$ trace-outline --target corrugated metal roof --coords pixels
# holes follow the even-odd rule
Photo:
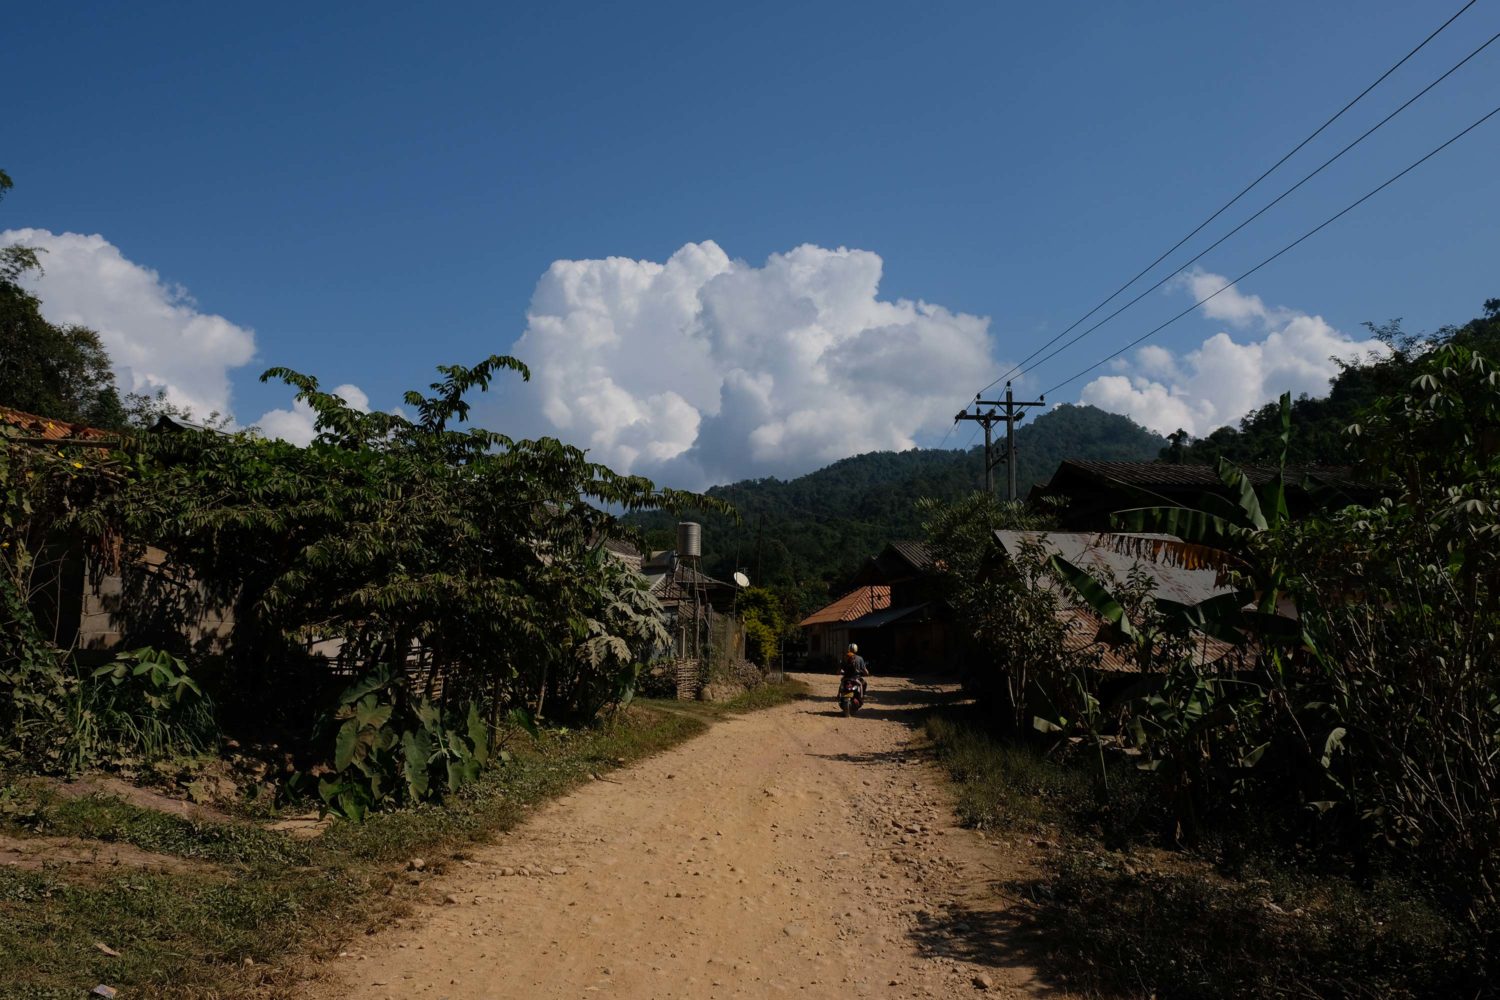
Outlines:
[[[1009,555],[1016,556],[1025,541],[1039,543],[1049,555],[1056,554],[1091,574],[1123,580],[1137,565],[1149,572],[1155,582],[1154,594],[1180,603],[1195,604],[1214,596],[1230,592],[1231,588],[1220,582],[1218,572],[1214,569],[1153,560],[1131,552],[1121,551],[1120,539],[1169,542],[1176,541],[1172,536],[1157,534],[1013,531],[997,530],[994,536]]]
[[[1018,554],[1024,542],[1038,543],[1049,555],[1056,554],[1092,574],[1123,579],[1136,565],[1149,572],[1154,581],[1153,595],[1192,605],[1233,590],[1220,582],[1216,570],[1156,561],[1122,550],[1118,540],[1177,541],[1169,535],[1084,532],[995,531],[995,538],[1010,556]],[[1063,648],[1070,652],[1088,652],[1097,657],[1101,670],[1134,672],[1138,668],[1124,649],[1115,649],[1104,639],[1110,633],[1104,621],[1088,608],[1069,601],[1058,612],[1067,630]],[[1215,663],[1235,653],[1236,646],[1201,635],[1193,648],[1193,660],[1200,665]]]
[[[114,433],[80,424],[44,417],[0,405],[0,422],[17,427],[27,435],[48,440],[107,441],[116,437]]]
[[[1173,464],[1162,462],[1119,462],[1080,460],[1064,460],[1054,475],[1054,481],[1071,470],[1144,488],[1187,488],[1203,490],[1223,490],[1224,486],[1214,466],[1197,464]],[[1370,485],[1357,479],[1351,466],[1292,465],[1286,468],[1286,481],[1296,483],[1308,479],[1334,486],[1356,489]],[[1273,465],[1244,465],[1240,467],[1254,485],[1261,486],[1271,481],[1278,469]]]
[[[602,543],[602,547],[605,551],[622,559],[638,568],[643,564],[643,554],[630,543],[621,539],[606,536]]]
[[[679,564],[671,570],[663,572],[652,572],[644,574],[648,582],[648,586],[660,602],[690,600],[694,586],[701,586],[711,594],[720,593],[732,596],[737,589],[734,584],[715,579],[684,564]]]
[[[845,623],[849,630],[879,628],[929,610],[931,604],[925,604],[911,605],[875,611]]]
[[[803,626],[850,621],[874,611],[890,607],[890,587],[883,585],[872,585],[854,590],[808,616],[797,624]]]
[[[933,558],[927,545],[919,541],[894,541],[889,543],[889,548],[893,550],[920,572],[932,568]]]

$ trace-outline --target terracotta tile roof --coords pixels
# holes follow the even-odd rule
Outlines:
[[[857,588],[797,623],[802,626],[850,621],[876,611],[888,608],[890,604],[890,588],[884,584]]]
[[[85,425],[44,417],[0,405],[0,422],[18,428],[25,436],[47,440],[100,441],[111,441],[117,436],[113,433]]]

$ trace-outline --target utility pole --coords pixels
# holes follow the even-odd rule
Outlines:
[[[985,412],[980,407],[985,403],[976,396],[974,413],[969,413],[966,409],[955,416],[955,421],[977,421],[982,425],[984,433],[984,487],[986,495],[993,492],[993,469],[995,463],[992,456],[992,427],[1002,419],[993,408]]]
[[[998,461],[992,456],[992,429],[996,423],[1005,423],[1006,429],[1007,500],[1016,501],[1017,453],[1014,437],[1015,424],[1025,417],[1025,407],[1045,405],[1045,395],[1035,401],[1018,401],[1014,399],[1011,383],[1007,381],[1004,400],[984,400],[976,396],[973,414],[966,411],[956,414],[955,421],[968,420],[980,422],[985,433],[985,493],[993,493],[993,470]],[[996,411],[995,407],[1004,407],[1003,412]]]

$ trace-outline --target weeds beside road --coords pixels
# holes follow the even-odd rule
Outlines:
[[[174,998],[290,996],[299,959],[334,956],[345,942],[399,916],[423,893],[427,878],[462,860],[465,848],[519,823],[530,808],[585,781],[692,737],[724,714],[762,708],[802,695],[795,683],[759,688],[726,705],[640,702],[609,726],[583,730],[545,730],[534,744],[516,746],[513,762],[491,771],[445,804],[371,815],[363,825],[336,822],[321,838],[305,842],[246,823],[196,821],[102,797],[64,798],[36,779],[0,775],[0,839],[66,838],[75,849],[123,844],[189,863],[167,867],[97,864],[45,865],[35,870],[0,866],[0,999],[76,998],[99,983],[120,987],[122,996]],[[410,859],[423,858],[421,871],[407,871]]]
[[[1125,761],[1110,770],[1111,797],[1099,801],[1093,758],[1079,766],[1050,759],[1034,746],[993,736],[977,708],[971,705],[938,710],[925,723],[938,758],[956,783],[960,820],[1005,841],[1029,842],[1041,850],[1046,875],[1012,888],[1032,902],[1036,939],[1052,966],[1075,990],[1106,995],[1152,996],[1162,1000],[1280,997],[1479,997],[1494,989],[1475,957],[1468,931],[1429,902],[1429,892],[1392,872],[1372,874],[1361,884],[1348,874],[1326,872],[1316,858],[1280,856],[1209,841],[1191,852],[1162,850],[1151,784]]]

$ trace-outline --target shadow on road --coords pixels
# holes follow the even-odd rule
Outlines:
[[[864,706],[851,718],[856,720],[864,718],[891,721],[913,727],[920,726],[927,715],[935,709],[965,701],[970,697],[954,686],[951,681],[944,685],[913,680],[913,686],[897,690],[883,690],[874,681],[868,691]],[[806,703],[803,710],[808,714],[831,718],[843,718],[835,697],[812,696]]]
[[[996,906],[979,908],[966,904],[952,904],[937,912],[921,912],[910,935],[922,956],[929,958],[947,958],[993,969],[1017,969],[1033,971],[1040,965],[1049,949],[1049,938],[1036,919],[1035,911],[1022,901],[1031,890],[1031,884],[995,881],[986,886],[985,897],[995,901]],[[1060,987],[1040,981],[1033,981],[1034,996],[1066,995]]]

